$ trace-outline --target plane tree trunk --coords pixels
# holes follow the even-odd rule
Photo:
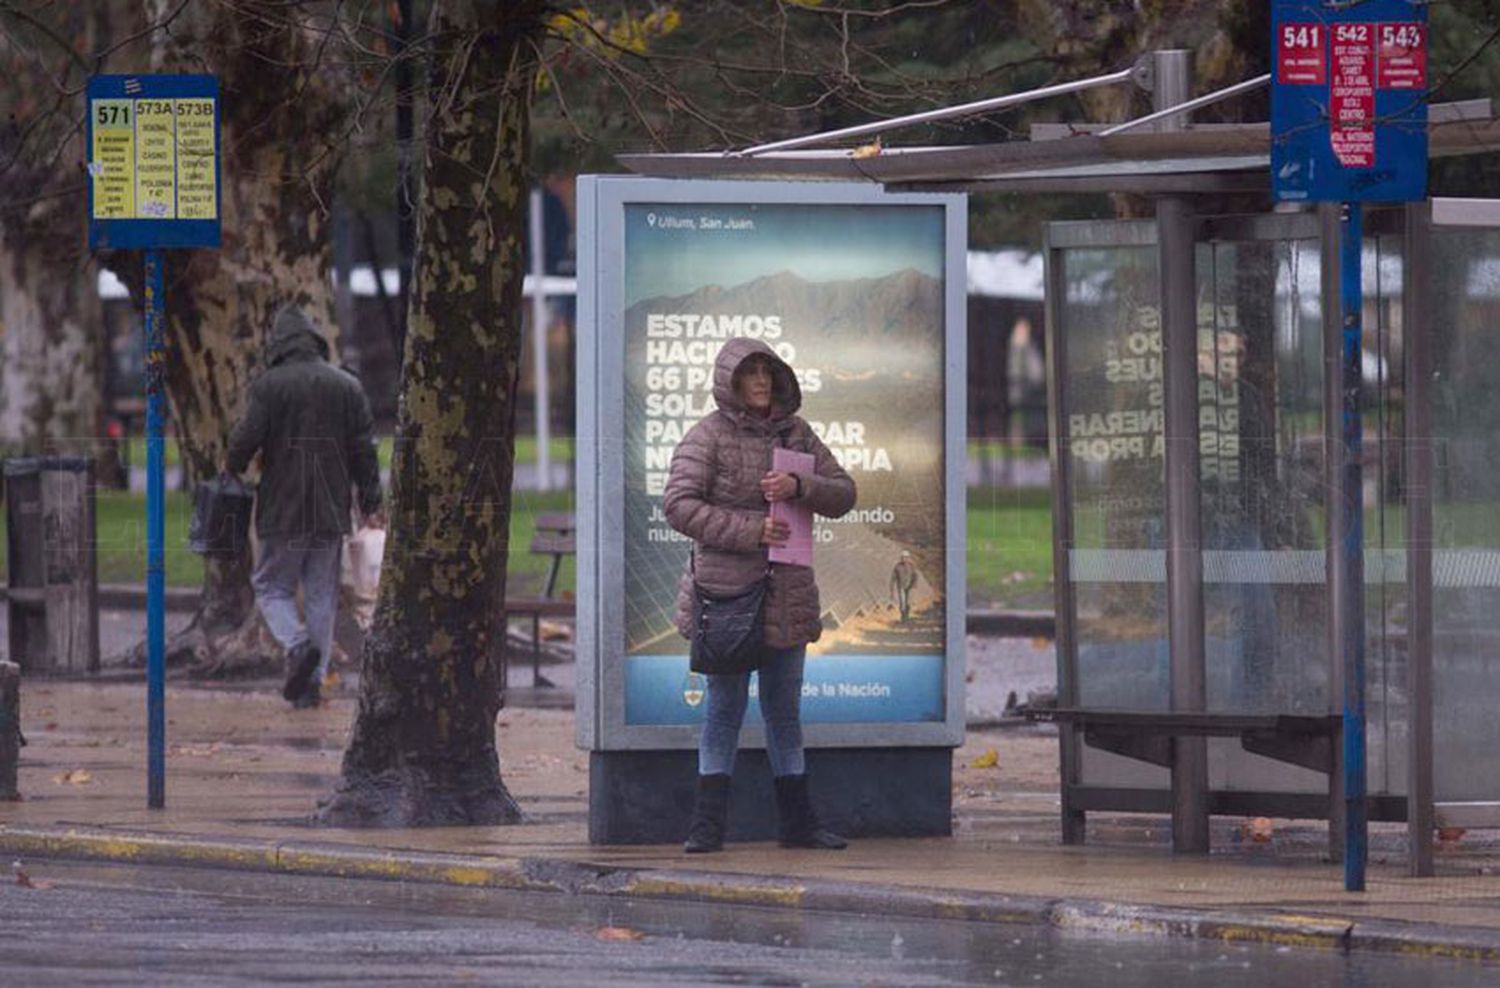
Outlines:
[[[338,788],[319,810],[322,823],[344,826],[407,826],[514,823],[522,813],[502,781],[495,741],[495,720],[501,701],[499,680],[513,464],[513,419],[521,340],[522,253],[530,109],[543,4],[456,0],[434,4],[430,34],[435,38],[414,286],[405,352],[392,489],[391,526],[374,623],[364,651],[359,705]]]
[[[113,458],[100,443],[105,387],[103,313],[97,290],[97,271],[85,239],[85,189],[83,171],[69,166],[83,158],[83,141],[76,128],[75,103],[56,92],[59,85],[83,85],[85,62],[60,62],[56,42],[33,27],[32,19],[0,18],[0,74],[9,84],[0,95],[0,300],[0,455],[87,454],[102,458],[101,476],[113,470]],[[30,11],[37,24],[46,24],[55,37],[73,39],[85,53],[111,41],[110,10],[103,4],[87,8]],[[65,72],[60,83],[50,74],[61,67]]]

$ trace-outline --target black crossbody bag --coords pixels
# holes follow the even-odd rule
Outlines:
[[[693,672],[710,675],[744,674],[759,667],[764,643],[764,611],[770,576],[769,565],[765,575],[743,590],[733,594],[715,594],[704,589],[696,581],[696,550],[692,555],[694,620],[690,651],[690,668]]]

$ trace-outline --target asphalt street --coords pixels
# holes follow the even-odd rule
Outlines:
[[[866,917],[730,906],[633,902],[582,896],[529,894],[388,882],[277,876],[218,870],[103,866],[34,859],[0,884],[0,983],[31,986],[153,984],[234,985],[280,982],[320,984],[714,985],[1108,985],[1112,988],[1315,986],[1493,986],[1496,971],[1464,963],[1169,939],[1078,937],[1035,927]]]

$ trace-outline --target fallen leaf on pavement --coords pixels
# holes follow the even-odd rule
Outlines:
[[[53,782],[57,784],[85,785],[93,782],[93,776],[89,771],[80,768],[68,771],[53,777]]]
[[[990,748],[973,760],[970,764],[970,768],[993,768],[998,766],[998,752],[995,748]]]
[[[31,879],[20,861],[15,861],[13,867],[16,877],[16,884],[21,887],[30,889],[43,890],[53,888],[53,883]]]
[[[607,926],[595,931],[594,936],[601,941],[622,942],[633,942],[643,940],[646,935],[641,931],[629,927]]]

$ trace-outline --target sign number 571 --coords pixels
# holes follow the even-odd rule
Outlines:
[[[106,127],[130,127],[130,106],[128,102],[101,102],[96,105],[96,125]]]

